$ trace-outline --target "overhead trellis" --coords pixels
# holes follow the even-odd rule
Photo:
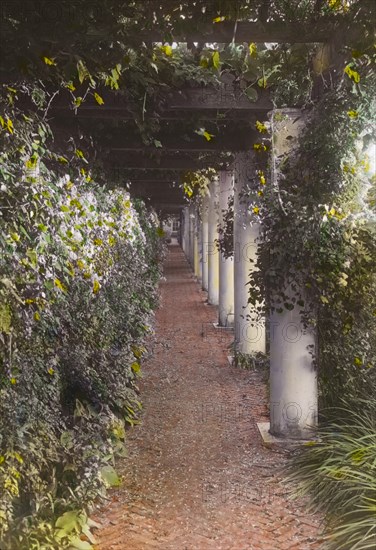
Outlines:
[[[28,2],[27,6],[17,1],[3,2],[1,24],[3,53],[0,76],[3,81],[43,82],[43,89],[37,93],[31,91],[21,94],[18,87],[19,102],[34,109],[36,103],[42,111],[48,106],[47,118],[66,143],[72,137],[90,149],[90,142],[96,146],[95,159],[102,158],[128,178],[136,170],[150,170],[156,152],[164,157],[157,170],[165,171],[166,182],[176,167],[176,159],[170,165],[171,152],[183,156],[179,169],[193,170],[214,152],[234,152],[248,149],[256,137],[251,128],[258,120],[265,120],[276,101],[292,106],[309,101],[336,77],[333,52],[338,43],[360,44],[366,39],[372,27],[369,16],[373,8],[373,2],[334,0],[277,0],[219,1],[115,2],[109,0],[87,3],[82,0],[74,3],[39,0]],[[319,62],[313,58],[318,43],[331,43],[331,55],[321,49]],[[122,122],[136,121],[135,127],[130,132]],[[183,133],[176,129],[182,122],[191,131]],[[125,164],[131,157],[130,174],[125,173]],[[165,121],[177,122],[166,130]],[[93,140],[82,141],[81,136],[92,136]]]

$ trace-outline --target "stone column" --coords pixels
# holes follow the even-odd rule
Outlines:
[[[199,238],[199,213],[197,207],[195,207],[194,210],[194,216],[195,214],[194,223],[194,271],[195,275],[199,280],[200,276],[200,261]]]
[[[194,245],[195,223],[195,210],[193,205],[190,205],[188,210],[189,220],[189,262],[192,268],[193,270],[194,268]]]
[[[188,212],[187,214],[188,209],[186,206],[182,211],[181,224],[182,222],[181,235],[181,245],[184,252],[187,257],[188,253]]]
[[[233,326],[234,322],[234,261],[233,256],[226,258],[224,254],[220,251],[219,262],[219,326]],[[224,226],[223,214],[228,210],[229,202],[233,197],[234,192],[233,181],[233,170],[223,170],[219,172],[219,225],[222,229]]]
[[[182,249],[183,249],[184,231],[184,209],[181,209],[180,212],[179,216],[180,224],[178,237],[178,241]]]
[[[244,192],[254,176],[256,168],[252,162],[251,154],[238,153],[235,162],[234,208],[234,321],[236,350],[243,354],[250,354],[258,352],[265,352],[265,318],[260,318],[254,307],[248,304],[249,292],[249,282],[251,270],[255,269],[255,262],[257,258],[257,245],[260,234],[260,224],[251,209],[249,204],[250,200],[244,198]]]
[[[270,431],[274,436],[293,439],[303,439],[312,437],[314,429],[317,425],[318,404],[317,375],[314,358],[316,347],[316,336],[314,327],[303,325],[301,312],[304,308],[310,311],[310,318],[314,312],[313,306],[309,304],[303,285],[299,283],[298,272],[293,290],[290,282],[281,289],[285,297],[284,303],[288,302],[290,309],[286,309],[280,302],[280,294],[269,296],[272,309],[270,320]],[[273,139],[272,162],[272,185],[277,189],[280,163],[296,145],[300,130],[305,125],[299,109],[283,109],[270,113]],[[303,297],[304,307],[296,304],[296,291]]]
[[[201,225],[202,233],[202,240],[201,238],[202,246],[202,256],[201,260],[202,266],[202,289],[206,291],[208,290],[208,219],[209,197],[205,196],[202,202],[202,208],[201,217],[202,221]]]
[[[201,216],[200,209],[201,208],[197,207],[197,224],[196,228],[197,234],[198,256],[198,278],[202,283],[202,278],[203,274],[202,269],[203,266],[202,259],[203,254],[202,249],[202,221]]]
[[[214,178],[209,186],[210,197],[209,200],[208,225],[208,245],[207,249],[208,259],[208,303],[214,305],[218,305],[219,299],[219,253],[216,241],[218,238],[218,212],[219,208],[218,202],[219,188],[218,179]]]

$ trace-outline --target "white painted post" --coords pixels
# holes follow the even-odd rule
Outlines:
[[[202,283],[202,278],[203,274],[202,269],[203,265],[202,260],[203,251],[201,250],[203,249],[202,244],[202,224],[201,213],[199,208],[197,208],[197,223],[196,230],[197,234],[198,252],[198,278]]]
[[[253,178],[256,169],[249,154],[243,153],[238,153],[235,162],[234,207],[234,311],[235,344],[237,351],[244,354],[251,354],[257,352],[265,352],[265,321],[248,302],[249,292],[249,282],[251,270],[255,269],[254,264],[257,258],[257,244],[260,233],[260,225],[254,218],[251,213],[248,202],[242,196],[247,184]]]
[[[208,290],[208,246],[209,242],[208,231],[208,219],[209,197],[205,196],[202,202],[202,211],[201,215],[202,221],[201,228],[202,226],[202,289],[206,291]]]
[[[307,327],[303,325],[300,312],[303,308],[295,304],[291,311],[284,308],[282,312],[278,313],[275,308],[281,305],[276,303],[277,297],[272,295],[270,299],[271,307],[275,306],[270,317],[270,433],[275,436],[290,439],[304,439],[312,437],[314,429],[317,425],[318,405],[317,375],[314,359],[314,355],[316,348],[316,338],[315,329],[311,326]],[[304,125],[304,120],[299,109],[284,109],[273,111],[270,115],[273,139],[272,162],[272,185],[278,183],[280,163],[296,144],[300,131]],[[289,284],[282,290],[287,298],[291,297],[290,304],[295,295]],[[301,292],[306,309],[311,307],[305,297],[304,288]]]
[[[218,202],[219,188],[218,179],[214,177],[209,186],[210,196],[209,201],[208,224],[208,303],[212,305],[218,305],[219,299],[219,253],[216,241],[218,238]]]
[[[182,239],[182,248],[185,255],[187,256],[188,244],[188,222],[187,207],[184,207],[183,211],[182,212],[182,227],[181,231]]]
[[[219,326],[233,326],[234,322],[234,261],[233,257],[226,258],[222,252],[220,252],[219,263]],[[228,207],[230,199],[233,198],[234,191],[233,180],[233,170],[223,170],[219,172],[219,227],[224,228],[224,221],[223,216]]]
[[[190,205],[188,210],[189,220],[189,262],[192,268],[193,270],[194,268],[194,246],[195,220],[194,215],[195,217],[195,210],[193,205]]]
[[[194,229],[194,271],[195,275],[199,280],[200,276],[200,258],[199,241],[198,237],[199,231],[199,213],[197,208],[195,206],[194,211],[194,216],[195,216],[193,225]]]

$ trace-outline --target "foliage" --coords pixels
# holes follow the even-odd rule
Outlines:
[[[228,203],[227,208],[222,211],[222,223],[218,227],[218,246],[220,251],[222,255],[226,258],[232,257],[234,252],[233,239],[234,210],[234,201],[233,197],[230,197]]]
[[[271,296],[273,300],[264,306],[279,308],[300,306],[306,320],[317,323],[319,344],[317,361],[320,369],[321,402],[327,406],[333,404],[344,392],[355,400],[375,388],[376,342],[375,293],[376,289],[375,266],[376,250],[374,205],[372,199],[375,181],[370,172],[370,160],[366,151],[374,133],[375,108],[373,97],[374,82],[374,54],[355,52],[343,65],[343,76],[327,91],[310,112],[299,140],[299,146],[279,160],[280,177],[277,184],[268,184],[270,175],[256,169],[253,186],[260,182],[261,202],[256,214],[264,223],[263,243],[259,247],[258,270],[252,276],[250,298],[252,302],[260,301],[260,294]],[[288,284],[294,284],[295,296],[291,298],[284,290]],[[359,81],[355,82],[345,69],[351,66]],[[283,125],[283,111],[279,123]]]
[[[184,192],[187,197],[192,200],[196,199],[198,200],[204,196],[208,194],[209,187],[211,179],[216,176],[216,171],[211,168],[207,168],[209,169],[204,169],[193,172],[189,171],[184,173],[182,177],[182,183]]]
[[[145,338],[151,331],[152,310],[157,304],[156,286],[160,271],[161,240],[157,233],[158,219],[139,202],[133,202],[126,191],[105,189],[93,180],[95,165],[91,171],[86,154],[72,143],[63,151],[54,151],[52,132],[44,117],[35,112],[26,112],[16,106],[16,89],[8,87],[2,103],[0,215],[2,220],[0,234],[0,538],[2,548],[91,548],[90,524],[84,511],[106,487],[119,482],[113,467],[114,456],[124,454],[125,426],[135,424],[140,407],[137,384]],[[82,532],[87,542],[79,538]]]
[[[234,348],[234,359],[235,365],[245,369],[256,370],[268,370],[269,363],[268,358],[264,353],[260,352],[253,354],[245,354],[238,351]]]
[[[304,449],[296,452],[289,476],[290,481],[297,485],[301,494],[309,494],[312,511],[325,512],[327,521],[328,542],[324,547],[333,550],[346,550],[350,548],[362,550],[374,548],[376,541],[376,461],[376,419],[375,400],[370,401],[360,401],[357,410],[339,409],[330,412],[330,417],[336,418],[321,427],[318,434],[318,441],[307,443]]]
[[[346,395],[346,414],[333,407],[325,412],[329,422],[318,429],[319,443],[313,443],[293,461],[291,480],[300,481],[303,492],[310,494],[315,509],[325,513],[327,519],[328,549],[373,548],[375,543],[375,421],[374,394],[376,387],[376,254],[375,177],[371,171],[370,143],[375,142],[374,123],[375,54],[370,42],[359,47],[346,48],[341,53],[341,66],[308,111],[302,115],[305,120],[298,142],[289,152],[272,159],[268,171],[262,161],[256,169],[249,188],[259,191],[260,203],[256,206],[249,202],[254,214],[263,222],[264,232],[260,244],[256,270],[251,275],[250,301],[256,305],[264,295],[270,297],[262,307],[264,311],[300,308],[303,322],[316,324],[318,343],[315,364],[319,369],[320,405],[324,407],[341,405],[341,398]],[[292,114],[285,115],[283,111],[273,114],[272,129],[275,122],[282,126]],[[263,156],[269,145],[263,139],[253,147],[258,155]]]
[[[351,388],[354,399],[375,387],[375,190],[366,173],[367,158],[357,147],[358,137],[371,138],[370,123],[374,120],[373,91],[375,86],[373,36],[374,2],[363,0],[265,0],[134,1],[38,0],[6,1],[2,4],[0,73],[5,84],[1,100],[0,295],[0,425],[1,543],[11,548],[60,548],[90,545],[90,524],[82,511],[106,485],[119,482],[112,465],[114,454],[124,452],[124,426],[137,421],[138,399],[136,382],[152,309],[156,304],[155,286],[159,273],[160,240],[156,232],[156,220],[122,190],[116,188],[102,167],[106,136],[113,134],[118,123],[123,134],[129,127],[120,122],[84,124],[53,133],[47,119],[56,102],[76,112],[85,102],[101,109],[113,93],[132,110],[141,141],[157,150],[164,146],[155,136],[161,125],[157,115],[169,94],[184,86],[218,85],[221,78],[230,78],[234,89],[254,101],[260,92],[271,91],[275,106],[310,106],[310,117],[298,150],[283,161],[280,185],[271,185],[264,154],[268,149],[265,121],[257,121],[261,140],[253,146],[260,161],[249,187],[249,204],[254,218],[264,221],[264,242],[260,245],[259,264],[251,282],[250,300],[260,302],[260,295],[274,295],[291,280],[306,293],[293,299],[303,307],[306,294],[318,307],[320,354],[321,399],[327,403]],[[176,34],[202,31],[230,22],[235,28],[241,20],[258,20],[260,24],[329,25],[335,40],[348,45],[334,71],[316,45],[225,44],[173,44]],[[189,196],[199,199],[208,182],[205,173],[190,174],[183,181]],[[193,122],[191,130],[209,141],[214,138],[214,129]],[[315,74],[323,80],[324,94],[318,100],[312,93]],[[159,43],[148,39],[156,28],[162,34]],[[226,227],[231,231],[232,214],[229,209]],[[89,146],[96,131],[96,151]],[[277,299],[291,308],[283,293]],[[77,540],[82,531],[89,541]],[[325,80],[328,68],[333,81]]]

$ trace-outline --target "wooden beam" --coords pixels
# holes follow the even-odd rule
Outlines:
[[[166,211],[172,213],[179,213],[184,207],[188,206],[188,203],[175,203],[177,204],[171,203],[172,204],[166,203],[161,202],[159,203],[155,203],[153,206],[158,210]]]
[[[131,195],[137,198],[142,199],[153,204],[159,203],[170,204],[178,204],[185,205],[188,203],[184,198],[183,194],[179,196],[156,194],[153,195],[130,190]]]
[[[148,179],[144,177],[146,176],[135,179],[130,178],[129,181],[134,184],[141,185],[156,186],[161,185],[165,187],[170,185],[174,185],[175,181],[176,183],[176,178],[175,180],[171,179]]]
[[[248,109],[244,107],[238,109],[236,105],[230,108],[218,105],[205,108],[199,105],[188,107],[184,102],[181,95],[175,96],[176,102],[182,102],[182,106],[175,109],[168,107],[150,115],[146,111],[145,116],[145,121],[180,121],[189,120],[189,117],[204,121],[215,121],[216,124],[225,124],[229,121],[233,121],[242,120],[246,116],[249,121],[261,120],[265,115],[267,111],[272,109],[272,105],[269,109],[257,109],[253,108],[251,103]],[[67,106],[62,106],[54,108],[49,111],[49,118],[55,120],[56,122],[65,121],[67,117],[83,120],[84,119],[110,121],[115,120],[120,121],[134,120],[135,116],[134,113],[125,108],[114,108],[110,106],[104,106],[100,107],[82,105],[76,113]]]
[[[222,110],[250,112],[266,113],[271,110],[273,106],[268,92],[259,90],[252,88],[255,99],[249,97],[245,91],[234,86],[233,79],[222,82],[218,89],[210,86],[203,86],[200,88],[184,89],[170,96],[167,102],[166,110],[177,110],[177,109],[189,111],[201,110]]]
[[[281,21],[274,21],[265,23],[250,21],[224,21],[220,23],[208,25],[206,29],[199,28],[195,32],[189,22],[185,30],[182,24],[178,31],[162,32],[157,29],[151,29],[146,33],[140,33],[138,39],[146,43],[157,42],[174,42],[223,43],[242,43],[246,42],[265,43],[299,43],[326,42],[332,35],[335,22],[332,17],[326,17],[317,22],[297,23],[292,23]]]
[[[175,135],[169,134],[157,137],[161,142],[163,149],[167,151],[174,151],[178,152],[182,151],[202,153],[216,151],[232,152],[249,150],[254,142],[258,140],[260,135],[255,131],[250,129],[247,132],[225,131],[222,135],[214,136],[208,141],[204,136],[193,134],[186,140]],[[111,139],[105,142],[108,149],[113,152],[121,152],[132,151],[154,153],[158,150],[156,147],[146,146],[139,141],[136,136],[130,136],[121,131],[116,133],[115,129],[111,134]]]
[[[186,111],[190,112],[197,111],[207,115],[211,112],[212,117],[217,111],[234,111],[262,113],[273,109],[268,90],[263,90],[256,86],[245,90],[241,89],[234,76],[229,74],[224,74],[221,78],[221,84],[217,87],[206,85],[197,88],[183,88],[177,91],[169,92],[164,101],[164,105],[159,110],[160,118],[179,117]],[[112,91],[104,87],[99,87],[98,92],[104,101],[104,105],[99,105],[92,95],[88,95],[84,103],[75,111],[71,107],[71,97],[64,89],[53,103],[49,116],[54,117],[70,114],[80,118],[119,118],[130,119],[134,118],[134,112],[139,112],[139,105],[129,101],[121,92]],[[178,117],[174,116],[174,111],[180,111]],[[149,106],[146,102],[146,118]]]
[[[121,158],[121,153],[109,159],[109,170],[116,175],[129,175],[132,171],[136,171],[146,173],[163,171],[169,173],[187,171],[194,171],[209,167],[219,167],[225,162],[218,159],[207,159],[201,160],[190,158],[169,157],[157,159],[149,158],[139,153]],[[133,161],[131,156],[134,156]]]

